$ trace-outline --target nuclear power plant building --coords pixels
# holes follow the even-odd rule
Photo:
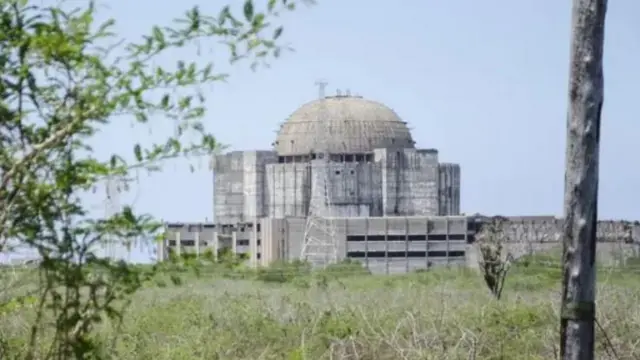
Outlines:
[[[201,247],[211,242],[202,239],[217,234],[216,246],[230,246],[237,252],[248,252],[262,259],[262,263],[281,258],[296,258],[299,254],[304,235],[305,220],[313,204],[312,198],[319,195],[312,187],[323,187],[326,207],[323,216],[334,218],[337,224],[348,219],[356,221],[386,221],[414,218],[451,217],[466,221],[460,214],[460,165],[452,163],[440,163],[437,149],[418,149],[407,124],[390,108],[378,102],[351,95],[325,96],[305,104],[293,112],[285,122],[280,125],[272,150],[234,151],[216,156],[214,163],[214,221],[209,224],[168,224],[170,243],[182,244],[183,250],[191,244]],[[347,235],[344,229],[338,229],[339,257],[347,257]],[[272,245],[266,245],[265,225],[280,239]],[[256,246],[252,251],[249,241],[252,233],[259,233]],[[283,227],[286,222],[298,230],[285,231]],[[328,156],[328,162],[316,163],[319,156]],[[461,222],[459,233],[467,232],[465,226]],[[314,183],[314,179],[323,179],[323,184]],[[426,227],[418,233],[426,237]],[[181,239],[176,239],[174,233],[180,233]],[[391,234],[394,230],[386,229],[384,233]]]
[[[330,157],[330,170],[327,179],[327,195],[330,201],[328,212],[336,217],[419,216],[458,215],[460,211],[460,168],[458,164],[440,163],[436,149],[417,149],[407,124],[391,109],[383,104],[356,96],[329,96],[306,104],[293,113],[281,126],[271,151],[235,151],[216,157],[214,170],[215,184],[215,223],[232,224],[252,222],[255,217],[282,218],[307,216],[311,198],[311,186],[315,171],[326,172],[326,168],[315,169],[311,162],[320,150],[314,147],[322,143]],[[317,124],[323,120],[326,125]]]

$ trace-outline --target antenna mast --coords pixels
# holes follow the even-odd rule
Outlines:
[[[330,264],[337,262],[337,251],[336,230],[332,212],[331,190],[329,174],[331,167],[328,140],[330,135],[328,130],[328,114],[325,93],[327,81],[317,81],[320,108],[316,122],[316,143],[313,149],[315,153],[311,156],[309,167],[311,179],[311,193],[307,218],[304,235],[304,242],[301,253],[301,258],[309,263],[314,267],[325,267]]]

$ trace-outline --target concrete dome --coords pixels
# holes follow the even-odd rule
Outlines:
[[[324,147],[331,153],[337,154],[370,153],[376,148],[414,148],[414,142],[407,126],[392,109],[380,103],[357,96],[331,96],[321,100],[316,100],[305,104],[293,113],[281,126],[274,144],[275,151],[281,156],[302,155],[320,151]],[[320,125],[321,117],[326,122],[326,126]]]

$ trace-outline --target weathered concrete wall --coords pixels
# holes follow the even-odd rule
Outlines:
[[[559,242],[561,238],[563,219],[550,216],[520,216],[516,217],[505,217],[502,223],[502,231],[507,237],[509,242],[542,243],[549,242]],[[624,221],[603,220],[598,222],[597,229],[597,234],[598,242],[636,242],[640,243],[640,224]],[[491,218],[479,216],[471,217],[477,224],[476,230],[479,231],[483,223],[489,222]]]
[[[261,234],[262,240],[262,246],[261,251],[263,254],[261,265],[266,265],[272,262],[280,260],[290,261],[300,259],[304,245],[304,237],[307,224],[307,218],[297,217],[299,218],[272,219],[268,218],[261,219],[262,228],[265,231]],[[338,219],[319,219],[319,221],[331,221],[332,225],[335,230],[335,236],[332,238],[336,240],[338,259],[344,259],[346,252],[345,244],[344,223]],[[328,234],[324,231],[329,224],[323,223],[317,223],[318,226],[310,229],[309,236],[329,244],[331,239]],[[316,246],[309,249],[311,253],[321,254],[333,250],[326,246]]]
[[[389,216],[411,216],[416,215],[435,216],[439,213],[438,196],[438,154],[436,150],[396,149],[374,149],[375,161],[380,165],[381,171],[382,192],[384,215]]]
[[[312,197],[319,197],[314,204],[322,203],[326,200],[324,188],[328,191],[331,207],[326,209],[327,216],[338,217],[363,216],[376,216],[382,213],[382,194],[380,171],[378,164],[362,162],[325,162],[321,160],[314,160],[310,162],[277,164],[267,165],[266,190],[268,201],[268,216],[273,218],[296,217],[303,217],[308,214],[310,203]],[[314,183],[319,191],[313,191]]]
[[[599,263],[607,266],[622,265],[631,258],[640,256],[640,244],[615,243],[611,242],[603,242],[597,244],[597,249],[596,258]],[[558,259],[560,259],[563,245],[559,242],[548,242],[546,243],[538,243],[526,244],[510,243],[505,245],[505,250],[517,259],[523,256],[539,253],[547,253],[558,254]],[[478,244],[469,244],[466,253],[466,265],[471,268],[479,268],[479,262],[481,258],[480,252]]]
[[[552,216],[531,216],[529,217],[507,217],[501,226],[504,237],[505,254],[509,253],[515,258],[542,252],[555,251],[561,252],[561,245],[563,220]],[[604,220],[597,223],[597,258],[600,263],[611,265],[617,263],[625,262],[628,258],[640,256],[640,225],[625,221],[618,221]],[[478,243],[473,243],[467,251],[467,262],[469,266],[476,267],[480,258]],[[491,219],[483,216],[482,219],[476,217],[476,222],[487,222]],[[477,226],[475,230],[480,230],[481,226]],[[479,235],[474,233],[474,240]]]
[[[440,163],[439,166],[438,192],[439,202],[439,216],[460,215],[460,195],[461,173],[459,164],[445,163]]]
[[[267,216],[274,218],[297,217],[306,216],[308,211],[311,182],[311,173],[309,163],[280,163],[266,165],[265,188],[266,197]]]
[[[404,175],[402,180],[406,187],[408,194],[407,208],[405,214],[411,216],[437,216],[439,211],[438,184],[439,171],[438,168],[438,152],[434,149],[405,149],[404,153],[405,161]]]
[[[381,171],[378,164],[371,162],[333,162],[329,164],[329,170],[327,174],[329,181],[329,192],[331,195],[331,202],[333,207],[330,212],[332,217],[347,217],[380,216],[382,213],[382,186]],[[320,172],[323,169],[316,169]]]
[[[249,222],[255,217],[262,217],[266,215],[265,210],[268,205],[268,198],[265,192],[265,165],[276,161],[276,154],[270,151],[234,151],[229,153],[216,156],[214,167],[214,218],[216,223],[231,224]]]

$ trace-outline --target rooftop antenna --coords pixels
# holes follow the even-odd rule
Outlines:
[[[336,229],[332,212],[331,190],[329,178],[330,164],[330,158],[328,141],[329,137],[328,114],[325,96],[327,81],[317,81],[320,108],[315,123],[317,127],[314,147],[317,156],[309,162],[311,178],[311,193],[304,235],[304,242],[300,258],[310,263],[313,268],[324,268],[328,265],[337,262],[337,252]]]

